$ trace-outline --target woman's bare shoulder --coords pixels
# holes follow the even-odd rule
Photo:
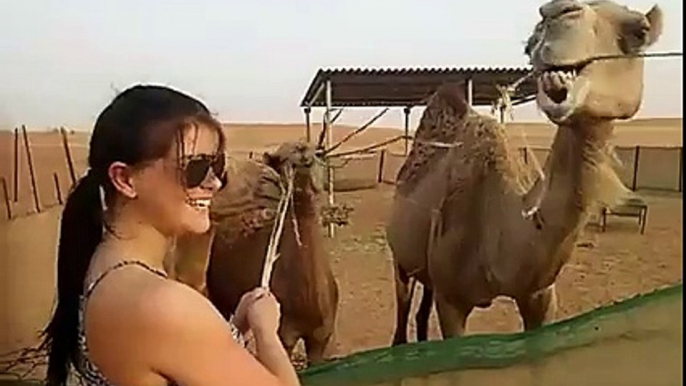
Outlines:
[[[170,282],[150,290],[150,296],[146,299],[141,316],[148,327],[147,348],[152,367],[161,374],[182,384],[195,385],[253,384],[277,385],[278,381],[248,352],[234,341],[229,324],[223,318],[206,297],[189,287],[177,282]]]
[[[150,322],[163,324],[168,323],[175,324],[179,322],[179,318],[187,323],[189,313],[193,313],[194,315],[202,320],[207,319],[216,321],[223,320],[223,318],[206,297],[189,286],[173,280],[159,281],[147,288],[144,294],[141,294],[139,306],[139,316],[143,318],[151,318]]]
[[[88,316],[99,320],[99,324],[104,322],[117,323],[119,328],[132,328],[147,334],[149,329],[154,331],[187,327],[191,328],[198,323],[211,323],[217,325],[225,323],[222,316],[213,306],[207,298],[189,286],[173,280],[155,277],[143,272],[132,272],[126,277],[122,277],[118,283],[102,283],[102,288],[95,292],[89,301]],[[195,323],[189,324],[188,314],[194,315]]]
[[[253,384],[278,385],[276,377],[270,373],[249,353],[234,341],[229,325],[206,297],[190,287],[173,280],[148,279],[127,287],[120,295],[122,299],[115,299],[115,292],[102,291],[99,303],[109,309],[100,311],[102,323],[97,325],[100,354],[101,363],[115,373],[120,373],[122,366],[129,368],[125,374],[134,374],[138,377],[157,375],[174,381],[179,384],[195,385]],[[102,320],[105,315],[110,319]]]

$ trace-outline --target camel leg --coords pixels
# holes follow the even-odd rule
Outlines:
[[[284,321],[282,317],[282,323],[279,328],[278,333],[282,344],[289,357],[292,356],[293,351],[297,343],[300,338],[299,334],[296,329],[292,327],[290,323]]]
[[[467,319],[473,308],[471,305],[456,305],[449,303],[440,293],[436,293],[436,303],[440,326],[443,338],[445,339],[462,336],[465,331]]]
[[[411,288],[415,283],[410,286],[410,277],[397,263],[394,264],[395,278],[396,304],[396,322],[394,338],[392,345],[394,346],[407,343],[407,335],[408,319],[410,310],[412,293]]]
[[[320,363],[324,362],[325,356],[325,351],[331,340],[333,334],[330,331],[328,334],[324,334],[324,336],[316,336],[321,334],[316,333],[309,336],[304,337],[304,340],[307,357],[307,362],[308,366],[320,364]]]
[[[423,295],[421,300],[420,305],[415,317],[416,327],[416,334],[418,343],[419,342],[428,340],[428,327],[431,310],[433,303],[433,291],[428,287],[424,285],[423,291]]]
[[[531,330],[540,327],[544,324],[553,321],[557,307],[557,299],[555,289],[555,284],[533,294],[526,298],[516,300],[519,311],[522,318],[525,330]]]

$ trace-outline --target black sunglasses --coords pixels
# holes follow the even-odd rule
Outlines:
[[[206,178],[210,169],[216,177],[220,179],[223,185],[227,184],[226,183],[225,159],[224,154],[209,155],[206,154],[196,155],[185,157],[182,167],[184,186],[189,189],[200,186]]]

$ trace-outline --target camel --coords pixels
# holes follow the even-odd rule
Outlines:
[[[324,361],[325,351],[333,336],[339,297],[338,285],[333,275],[323,243],[322,229],[318,221],[319,215],[317,201],[320,192],[314,147],[306,142],[286,142],[273,153],[264,153],[262,162],[250,160],[230,162],[226,186],[215,196],[210,209],[212,228],[206,235],[187,237],[177,240],[175,261],[172,268],[176,279],[189,285],[207,296],[228,321],[231,317],[242,295],[259,285],[267,247],[281,192],[279,179],[285,165],[290,164],[294,170],[294,194],[285,222],[278,252],[280,256],[273,267],[271,289],[280,302],[282,315],[279,337],[290,355],[300,338],[304,340],[308,364],[316,364]]]
[[[662,12],[656,5],[645,15],[609,1],[579,2],[572,0],[555,0],[540,6],[541,19],[524,48],[537,76],[537,106],[557,127],[551,152],[538,177],[509,144],[504,127],[491,117],[479,114],[465,102],[464,84],[443,84],[430,98],[419,124],[411,152],[399,171],[393,203],[386,230],[394,264],[396,299],[396,324],[392,346],[406,343],[412,289],[417,281],[424,285],[423,297],[416,315],[417,341],[426,340],[429,316],[435,299],[443,339],[462,336],[470,313],[475,307],[487,308],[498,295],[512,298],[516,303],[525,330],[532,330],[554,320],[557,306],[555,282],[562,267],[569,261],[579,234],[591,214],[602,205],[610,206],[626,198],[631,193],[620,181],[612,167],[613,159],[609,145],[615,120],[632,118],[640,107],[643,89],[643,59],[639,57],[592,61],[587,60],[598,55],[629,55],[639,53],[657,41],[662,31]],[[451,146],[432,146],[430,142],[448,142]]]

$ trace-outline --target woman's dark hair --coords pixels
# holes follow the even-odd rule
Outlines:
[[[78,314],[80,297],[84,292],[84,280],[93,255],[102,238],[105,220],[100,193],[101,186],[105,193],[105,200],[110,205],[114,199],[114,189],[108,177],[108,167],[114,162],[119,161],[133,166],[165,157],[189,125],[204,125],[215,129],[219,137],[219,151],[224,151],[225,137],[220,124],[200,101],[167,87],[146,85],[136,85],[122,92],[104,109],[96,120],[90,141],[88,158],[89,170],[75,185],[68,198],[62,214],[57,259],[57,303],[53,316],[43,333],[42,347],[48,353],[47,386],[65,386],[71,365],[76,366],[79,360],[78,329]]]

